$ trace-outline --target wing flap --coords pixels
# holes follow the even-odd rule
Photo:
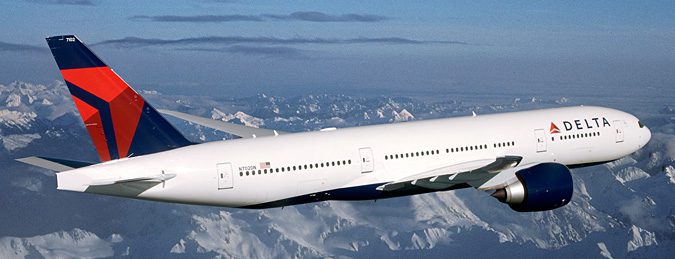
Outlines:
[[[430,189],[439,190],[446,189],[458,184],[468,184],[476,188],[488,181],[502,171],[517,166],[523,157],[515,156],[505,156],[492,159],[481,159],[442,167],[431,170],[379,186],[377,189],[383,191],[392,191],[404,189],[412,185]]]
[[[180,119],[200,125],[220,131],[224,132],[244,138],[252,138],[266,136],[275,136],[281,134],[286,134],[286,132],[259,128],[256,128],[215,120],[176,111],[157,109],[160,113],[175,117]]]

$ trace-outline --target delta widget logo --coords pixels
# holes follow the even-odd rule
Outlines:
[[[558,127],[552,122],[551,121],[550,128],[550,134],[559,133],[560,133],[560,131]]]

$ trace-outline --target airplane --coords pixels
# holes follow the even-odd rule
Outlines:
[[[58,190],[90,193],[164,202],[257,209],[287,206],[329,200],[372,200],[467,188],[485,191],[517,212],[532,212],[556,209],[570,203],[574,186],[570,169],[602,164],[622,158],[644,147],[651,138],[651,131],[631,114],[614,109],[590,106],[568,107],[416,121],[294,133],[251,127],[213,120],[175,111],[157,110],[133,89],[73,34],[46,38],[47,42],[100,158],[100,163],[36,156],[18,159],[22,162],[56,171]],[[236,139],[194,144],[188,140],[163,117],[161,113],[241,137]]]

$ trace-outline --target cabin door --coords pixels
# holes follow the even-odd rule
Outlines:
[[[368,173],[373,171],[374,170],[374,166],[372,149],[370,148],[361,148],[359,150],[361,166],[361,172],[364,173]]]
[[[614,128],[616,136],[615,134],[615,137],[616,143],[619,143],[624,141],[624,122],[620,120],[614,120],[612,126]]]
[[[537,152],[546,152],[547,150],[547,142],[545,130],[541,129],[536,129],[534,132],[536,140]]]
[[[217,166],[218,189],[228,189],[233,188],[233,176],[231,163],[218,163]]]

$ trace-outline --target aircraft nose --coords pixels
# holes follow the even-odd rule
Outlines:
[[[641,130],[642,130],[641,139],[641,143],[640,147],[644,147],[650,140],[652,136],[651,132],[648,127],[644,126],[643,126]]]

